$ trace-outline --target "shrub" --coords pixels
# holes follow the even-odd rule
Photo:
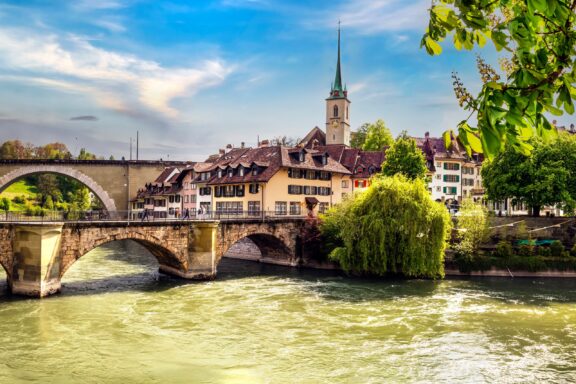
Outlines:
[[[540,247],[537,247],[537,255],[544,257],[549,257],[551,256],[551,252],[550,248],[542,246],[538,246]]]
[[[526,257],[529,257],[534,255],[534,246],[532,245],[524,244],[520,246],[518,250],[518,255]]]
[[[556,240],[552,242],[550,246],[551,255],[557,257],[561,257],[564,250],[564,247],[562,243],[560,241]]]
[[[411,277],[426,277],[435,278],[444,276],[444,253],[452,224],[448,212],[442,204],[433,201],[423,180],[418,179],[411,181],[401,175],[390,177],[376,177],[366,191],[355,195],[341,204],[330,209],[324,217],[321,231],[328,236],[334,238],[333,243],[342,245],[332,250],[330,257],[339,263],[345,271],[382,276],[388,273],[396,273]]]
[[[510,258],[513,254],[513,250],[512,246],[509,242],[505,241],[500,241],[497,245],[493,255],[496,257],[505,259]]]
[[[24,204],[26,201],[26,197],[23,195],[19,196],[15,196],[12,200],[15,204]]]

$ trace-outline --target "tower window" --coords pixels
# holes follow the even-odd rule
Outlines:
[[[338,106],[336,105],[334,105],[333,110],[333,117],[338,117]]]

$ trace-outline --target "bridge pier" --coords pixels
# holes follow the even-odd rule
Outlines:
[[[15,225],[13,231],[13,259],[12,272],[9,277],[9,286],[12,293],[36,297],[43,297],[60,291],[61,281],[59,276],[60,268],[60,248],[63,224],[58,224],[42,225]]]
[[[188,266],[185,272],[170,266],[160,264],[160,271],[167,274],[177,276],[185,279],[204,280],[211,280],[216,277],[217,269],[217,246],[218,222],[205,222],[193,224],[188,236]]]

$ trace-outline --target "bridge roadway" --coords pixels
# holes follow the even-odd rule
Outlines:
[[[42,297],[61,291],[61,278],[72,265],[91,250],[108,242],[128,239],[136,241],[148,249],[157,260],[161,272],[187,279],[210,280],[216,277],[218,265],[223,255],[235,242],[247,237],[256,244],[262,253],[261,261],[294,266],[300,263],[303,251],[302,240],[303,229],[306,221],[302,218],[247,219],[243,218],[236,220],[203,220],[187,221],[183,220],[161,221],[125,221],[121,220],[99,221],[5,222],[0,224],[0,263],[7,273],[8,285],[13,294]]]

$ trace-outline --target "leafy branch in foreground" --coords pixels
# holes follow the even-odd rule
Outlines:
[[[547,120],[546,113],[559,116],[566,112],[573,115],[576,77],[574,62],[576,35],[574,29],[576,0],[437,0],[431,5],[429,27],[420,44],[433,56],[442,53],[441,42],[451,35],[455,48],[470,50],[476,46],[483,47],[490,39],[498,51],[506,51],[510,57],[502,60],[507,76],[502,80],[487,64],[480,60],[478,64],[484,83],[478,96],[460,102],[463,108],[470,111],[470,116],[458,124],[459,136],[467,151],[482,152],[491,159],[508,145],[523,154],[530,154],[532,147],[529,142],[535,135],[546,141],[557,136],[556,128]],[[472,127],[468,121],[476,116],[477,127]],[[462,95],[456,95],[462,101]]]

